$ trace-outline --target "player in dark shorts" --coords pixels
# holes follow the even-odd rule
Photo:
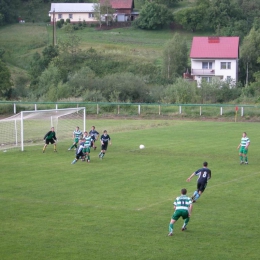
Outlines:
[[[95,126],[92,126],[92,128],[89,132],[89,134],[92,138],[93,142],[92,140],[91,147],[95,148],[94,149],[95,151],[97,147],[95,145],[95,141],[97,141],[99,136],[99,132],[96,131]]]
[[[43,149],[43,153],[45,152],[46,148],[49,143],[54,144],[54,152],[57,152],[56,148],[56,144],[57,140],[56,134],[54,130],[54,127],[51,127],[51,130],[49,132],[48,131],[44,137],[45,143]]]
[[[194,175],[198,176],[197,185],[197,189],[194,193],[192,197],[193,203],[195,203],[199,198],[206,188],[208,180],[211,178],[211,171],[208,167],[208,163],[206,162],[203,163],[203,168],[201,168],[191,174],[191,176],[187,179],[188,183]]]
[[[81,158],[83,160],[85,159],[84,146],[85,144],[83,140],[80,141],[80,146],[78,148],[76,152],[76,157],[72,162],[71,164],[75,164],[78,160],[79,159]]]
[[[109,143],[111,146],[112,142],[111,144],[111,139],[109,135],[108,135],[106,130],[104,130],[104,131],[100,138],[101,146],[101,152],[99,154],[99,158],[102,159],[103,159],[104,156],[106,152],[108,145]]]

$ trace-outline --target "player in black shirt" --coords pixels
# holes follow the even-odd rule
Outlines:
[[[99,136],[99,131],[98,133],[95,129],[95,126],[92,126],[92,128],[89,132],[90,137],[91,135],[93,142],[92,140],[91,147],[95,148],[94,149],[95,151],[97,147],[95,145],[95,141],[97,141]]]
[[[211,178],[211,170],[207,167],[208,165],[208,163],[206,162],[203,163],[203,168],[201,168],[191,174],[191,175],[187,180],[189,183],[191,179],[194,175],[198,176],[197,183],[197,189],[194,193],[192,197],[193,203],[197,201],[206,188],[208,180]]]
[[[100,138],[101,146],[101,152],[99,154],[99,158],[102,159],[103,159],[103,158],[105,154],[107,149],[108,144],[109,142],[111,146],[112,142],[111,144],[111,139],[109,135],[108,135],[106,130],[104,130],[104,131]]]

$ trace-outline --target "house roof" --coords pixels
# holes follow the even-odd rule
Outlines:
[[[72,13],[93,12],[94,10],[94,4],[92,3],[51,3],[51,10],[48,12],[53,13],[53,10],[58,13]]]
[[[239,37],[193,37],[193,39],[190,54],[190,58],[222,58],[231,59],[238,58],[239,54]]]
[[[113,9],[130,9],[134,8],[134,0],[100,0],[100,4],[103,4],[107,1],[109,1]]]

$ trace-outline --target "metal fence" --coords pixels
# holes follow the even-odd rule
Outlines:
[[[239,117],[260,117],[260,106],[252,105],[245,105],[215,104],[170,104],[148,103],[107,103],[97,102],[99,103],[91,102],[34,102],[0,101],[0,114],[5,116],[16,114],[22,111],[29,110],[55,109],[77,107],[86,107],[86,115],[110,115],[133,116],[169,116],[175,117],[177,116],[186,117],[184,116],[197,118],[200,117],[231,117],[235,116],[235,119]]]

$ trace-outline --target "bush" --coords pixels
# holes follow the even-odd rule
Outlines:
[[[70,23],[70,19],[68,19],[70,18],[66,19],[66,23],[69,24]]]
[[[62,28],[62,24],[59,20],[58,22],[57,20],[56,25],[58,28]]]
[[[79,25],[78,24],[74,24],[73,26],[74,30],[79,30]]]

